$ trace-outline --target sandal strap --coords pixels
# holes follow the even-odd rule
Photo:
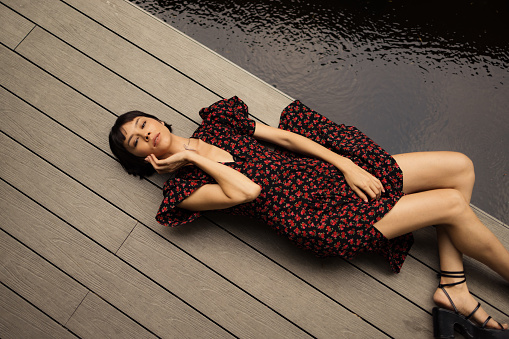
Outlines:
[[[480,308],[481,305],[479,301],[477,305],[475,308],[469,315],[464,318],[467,319],[468,319],[474,315],[476,311]],[[490,320],[488,319],[484,322],[486,323]],[[489,318],[491,318],[490,316]]]
[[[464,279],[458,282],[450,283],[445,284],[439,283],[438,287],[442,290],[448,299],[454,310],[456,314],[460,314],[456,307],[452,299],[449,294],[444,287],[448,287],[458,285],[463,283],[466,282],[465,272],[463,271],[442,271],[441,269],[440,273],[436,273],[438,278],[442,277],[455,278],[462,278]]]
[[[485,328],[488,323],[490,319],[492,319],[491,315],[490,317],[489,315],[483,324],[482,324],[481,328]],[[503,328],[502,325],[501,327]]]
[[[439,276],[443,276],[454,275],[454,277],[459,276],[457,275],[464,276],[465,274],[465,272],[463,271],[445,271],[441,270],[440,273],[438,273]]]
[[[439,283],[439,287],[443,288],[444,287],[449,287],[458,285],[463,283],[466,282],[466,278],[464,278],[464,279],[458,282],[450,283],[445,284]]]
[[[444,284],[439,283],[438,287],[441,288],[453,307],[456,314],[460,314],[450,296],[444,287],[455,286],[466,282],[465,271],[441,271],[437,275],[438,278],[442,277],[453,278],[463,278],[463,280],[457,282]],[[482,305],[479,301],[475,308],[469,315],[464,318],[469,320]],[[489,315],[481,326],[481,328],[485,328],[492,317]],[[497,323],[503,332],[505,330],[503,326],[498,322]]]
[[[442,277],[453,278],[462,278],[464,279],[458,282],[443,284],[439,283],[439,287],[443,289],[443,287],[446,287],[455,286],[463,283],[466,282],[465,272],[463,271],[440,271],[437,275],[438,278]]]
[[[443,285],[439,285],[439,286],[442,290],[446,296],[449,300],[449,301],[454,309],[455,313],[458,314],[459,314],[459,312],[456,307],[452,299],[448,293],[445,289]]]
[[[488,323],[490,319],[494,319],[490,316],[489,315],[483,324],[482,324],[481,328],[485,328]],[[501,331],[505,331],[504,327],[497,321],[496,321],[499,326]]]

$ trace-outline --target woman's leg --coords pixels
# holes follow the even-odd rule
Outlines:
[[[462,255],[452,244],[449,237],[442,226],[437,226],[437,233],[440,262],[440,267],[442,271],[457,272],[464,271],[462,259]],[[468,288],[467,282],[465,282],[454,286],[444,287],[460,313],[464,315],[468,315],[474,310],[478,303],[471,295]],[[433,300],[437,306],[453,310],[451,303],[441,288],[437,288],[433,296]],[[472,320],[482,325],[489,316],[481,306],[472,316]],[[451,277],[441,277],[440,282],[446,284],[460,282],[464,279],[460,277],[455,278]],[[500,329],[499,323],[492,319],[488,322],[487,327],[491,328]],[[508,328],[504,323],[503,328]]]
[[[509,261],[500,259],[509,258],[509,253],[495,236],[479,220],[469,206],[471,196],[475,178],[473,165],[470,159],[461,153],[453,152],[421,152],[396,155],[394,157],[403,171],[404,178],[403,191],[409,195],[402,198],[410,197],[414,199],[408,199],[410,203],[399,207],[405,207],[409,210],[404,212],[409,219],[415,218],[414,230],[431,225],[443,225],[445,232],[439,239],[440,243],[448,239],[446,246],[450,245],[460,252],[468,255],[486,264],[509,281]],[[472,239],[476,240],[472,248],[470,244]],[[379,226],[383,227],[384,216]],[[394,231],[399,227],[390,227]],[[493,259],[493,250],[497,254]],[[483,251],[480,246],[487,247]],[[402,231],[405,226],[401,226]],[[476,251],[477,246],[480,250]]]
[[[472,162],[466,155],[456,152],[416,152],[396,155],[394,157],[404,174],[404,185],[403,190],[407,194],[442,188],[449,188],[458,190],[463,196],[466,202],[470,203],[475,177],[474,167]]]
[[[489,230],[482,225],[468,205],[471,195],[475,177],[471,161],[465,156],[459,153],[451,152],[426,152],[397,155],[395,157],[404,174],[404,190],[408,195],[402,198],[394,208],[381,220],[375,225],[383,234],[390,238],[430,225],[438,225],[437,232],[441,269],[445,271],[463,271],[462,252],[485,263],[509,281],[509,253]],[[468,291],[466,284],[447,288],[460,311],[464,314],[468,314],[477,304]],[[439,288],[434,296],[434,300],[439,306],[451,308],[450,303],[443,292]],[[488,315],[481,309],[475,313],[475,319],[482,323]],[[448,283],[458,281],[458,279],[442,277],[442,283]],[[489,327],[499,328],[495,321],[490,321]],[[487,251],[490,255],[481,255]],[[475,244],[471,239],[476,239]]]

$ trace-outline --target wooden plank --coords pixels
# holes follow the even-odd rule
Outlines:
[[[376,318],[380,318],[379,315],[375,314],[376,312],[372,311],[370,315],[370,317]],[[38,53],[32,53],[30,54],[35,56],[43,53],[43,49],[38,49]],[[356,299],[351,297],[351,301],[354,305],[356,303],[358,304]],[[406,313],[403,307],[401,308],[400,308],[398,312],[402,313],[400,314]],[[141,220],[152,220],[151,216],[147,216],[148,219],[140,219],[138,216],[137,218]],[[388,322],[384,322],[382,318],[379,322],[384,323],[386,327]],[[364,285],[366,286],[366,291],[363,292],[365,292],[371,289],[368,285]],[[143,210],[143,208],[142,207],[138,207],[135,211]],[[65,63],[65,59],[61,59],[59,63]],[[52,50],[55,51],[54,47],[56,45],[52,45]],[[157,202],[153,204],[157,207],[158,203],[159,202]],[[362,314],[361,310],[359,310],[358,314]],[[342,298],[340,295],[339,297],[340,301]],[[270,303],[274,303],[273,299]],[[409,307],[413,307],[410,305],[406,306]],[[258,293],[264,293],[259,291],[258,291]],[[80,62],[74,62],[77,64]],[[150,210],[146,208],[145,208],[145,210]],[[249,282],[243,282],[246,284]],[[368,295],[370,294],[364,294],[366,295],[364,296]],[[94,99],[96,100],[95,96]],[[228,263],[228,261],[225,262]],[[402,303],[405,304],[405,302]],[[32,76],[33,78],[33,73]]]
[[[124,37],[173,66],[202,84],[224,97],[229,97],[237,95],[247,102],[254,115],[270,125],[277,126],[281,110],[289,104],[293,99],[245,70],[162,21],[154,17],[128,1],[120,0],[107,1],[101,0],[94,6],[82,3],[78,0],[70,0],[69,3]],[[129,18],[125,21],[119,19],[119,17]],[[111,12],[119,15],[111,15]],[[136,30],[131,29],[135,26]]]
[[[60,271],[49,263],[4,232],[0,230],[0,281],[35,306],[60,323],[64,325],[78,306],[88,292],[84,287]]]
[[[509,315],[509,287],[506,281],[501,277],[483,264],[469,257],[464,256],[464,265],[469,289],[481,302],[486,311],[496,319],[506,322]],[[415,233],[416,243],[411,253],[416,256],[427,265],[439,272],[438,256],[438,252],[436,244],[436,237],[434,229],[429,229],[421,230]],[[509,248],[507,237],[508,232],[506,227],[502,223],[498,223],[478,212],[478,216],[485,222],[488,227],[501,241],[506,248]],[[499,309],[495,310],[487,304],[489,304]]]
[[[71,88],[63,84],[37,67],[6,48],[0,45],[0,63],[4,66],[0,68],[0,74],[3,86],[14,92],[32,105],[37,107],[43,111],[51,113],[51,117],[72,131],[78,130],[82,137],[106,152],[110,154],[107,135],[117,116],[109,113],[99,106]],[[163,120],[171,121],[177,119],[180,124],[187,130],[194,128],[195,124],[171,110],[167,110],[161,114]],[[93,174],[97,162],[93,162],[82,168],[85,173]],[[114,162],[117,168],[113,173],[118,173],[121,168],[118,163]],[[119,179],[115,175],[112,180]]]
[[[244,330],[244,334],[260,332],[261,337],[269,334],[264,332],[274,329],[279,329],[291,337],[300,336],[302,332],[242,292],[226,283],[218,276],[209,272],[203,265],[195,263],[185,254],[173,253],[170,257],[179,257],[178,266],[194,267],[200,279],[193,279],[193,283],[183,279],[180,275],[174,276],[165,283],[171,282],[170,288],[175,285],[183,287],[176,293],[203,311],[207,311],[208,306],[215,310],[215,303],[210,303],[210,298],[197,298],[198,294],[202,297],[209,293],[217,297],[222,296],[229,301],[226,305],[219,303],[223,310],[222,312],[204,312],[213,316],[222,316],[221,323],[232,326],[237,326],[236,330]],[[38,197],[33,196],[34,188],[40,182],[44,186],[48,185],[51,189],[47,194],[53,191],[61,192],[60,184],[64,187],[72,187],[72,180],[59,173],[41,160],[19,146],[4,147],[5,151],[2,156],[9,168],[2,170],[2,177],[16,186],[21,185],[24,191],[46,204],[50,209],[58,209],[61,205],[63,209],[68,209],[72,212],[75,208],[69,208],[69,199],[65,194],[59,193],[63,200],[55,202],[51,199],[47,199],[45,194],[38,194],[36,187],[35,192]],[[30,130],[43,127],[42,122],[32,123],[24,119],[33,119],[37,121],[38,112],[30,112],[25,118],[21,112],[11,120],[18,118],[17,122]],[[210,284],[215,287],[206,289],[201,293],[195,289],[189,289],[194,283],[198,283],[199,287]],[[51,181],[50,186],[44,178],[50,177],[54,171],[57,175],[57,179]],[[58,133],[58,129],[51,128],[59,137],[68,140],[64,131]],[[81,191],[77,188],[71,188],[78,196],[88,200]],[[137,267],[144,271],[150,271],[150,267],[144,267],[138,263]],[[97,238],[92,230],[87,230],[92,238]],[[241,308],[247,305],[251,308],[248,313]],[[5,103],[14,100],[20,100],[11,96],[11,100],[4,98]],[[26,111],[13,107],[10,112]],[[36,168],[36,175],[31,172],[31,168]],[[239,317],[240,312],[244,312],[245,317]],[[275,333],[271,332],[269,337],[274,337]],[[263,326],[253,327],[257,324],[264,324]],[[69,141],[66,145],[73,144]],[[81,222],[85,225],[89,223]]]
[[[76,338],[74,335],[43,313],[38,310],[13,292],[0,283],[0,337],[4,339],[33,338]]]
[[[371,318],[372,317],[375,318],[379,318],[379,316],[376,312],[378,311],[376,310],[372,310],[370,309],[369,313]],[[403,308],[397,312],[404,313],[409,313],[404,311],[404,308]],[[359,303],[355,302],[357,301],[352,299],[351,301],[354,305]],[[388,324],[387,323],[386,321],[380,320],[381,324],[382,323]],[[362,312],[362,309],[360,309],[358,313],[360,314],[364,314]],[[366,290],[368,290],[370,289],[368,285],[366,285]],[[340,295],[338,298],[340,300],[342,299]],[[156,206],[157,206],[158,202],[153,205]],[[137,208],[137,210],[138,210],[143,207],[139,207],[141,208]],[[41,83],[44,83],[44,81],[41,81]],[[271,301],[272,304],[275,301]],[[146,209],[144,210],[150,210],[148,209],[144,208]],[[151,219],[151,216],[148,218]],[[260,293],[259,291],[256,293]],[[369,296],[369,294],[366,295]]]
[[[41,29],[37,27],[29,36],[20,47],[20,53],[68,84],[110,111],[120,113],[135,109],[141,110],[157,116],[168,123],[173,124],[173,132],[182,136],[191,136],[198,124],[180,114],[133,85]],[[46,88],[58,88],[64,95],[58,95],[56,91],[52,91],[50,102],[66,106],[69,99],[80,103],[79,108],[73,110],[76,114],[76,119],[72,119],[67,111],[56,111],[54,117],[65,124],[71,129],[76,130],[86,120],[92,120],[96,125],[99,120],[106,121],[103,135],[99,137],[88,133],[83,133],[88,140],[99,145],[105,152],[112,153],[105,143],[108,130],[114,122],[115,117],[104,114],[98,117],[96,113],[103,109],[90,107],[90,101],[64,87],[56,80],[47,77],[41,82],[29,80],[34,72],[41,73],[37,68],[24,62],[19,64],[4,51],[4,59],[8,66],[4,71],[4,81],[14,90],[34,104],[45,110],[47,103],[39,101],[38,93]],[[162,186],[165,180],[165,176],[154,176],[151,180]],[[97,86],[99,78],[102,86]],[[22,85],[29,82],[30,86]]]
[[[432,320],[430,314],[417,307],[399,295],[398,287],[393,285],[400,276],[391,273],[386,263],[380,260],[369,260],[367,264],[371,266],[378,265],[378,274],[391,275],[394,279],[386,285],[381,285],[377,280],[345,260],[338,258],[319,259],[310,254],[295,247],[290,241],[277,235],[266,227],[261,227],[258,222],[239,217],[224,216],[219,213],[214,213],[213,219],[238,237],[314,286],[331,298],[344,305],[354,312],[390,335],[396,337],[428,338],[432,336]],[[411,281],[412,275],[405,275],[400,278],[404,281]],[[410,289],[414,290],[416,285],[409,285]]]
[[[30,1],[20,0],[6,0],[4,2],[49,31],[102,64],[140,86],[150,93],[168,103],[177,110],[186,114],[199,121],[198,113],[199,109],[217,100],[218,96],[206,90],[198,84],[122,38],[58,0]],[[89,83],[90,79],[85,81],[85,85]],[[185,98],[180,97],[185,94]]]
[[[415,243],[410,253],[426,265],[416,262],[411,256],[407,259],[400,274],[396,275],[384,270],[386,265],[382,259],[367,255],[362,256],[352,262],[368,273],[397,291],[410,300],[427,310],[431,310],[435,306],[431,297],[438,285],[436,274],[439,270],[439,262],[435,228],[431,227],[414,232]],[[478,298],[482,300],[483,308],[496,319],[503,321],[509,316],[509,287],[504,279],[484,265],[471,258],[465,256],[464,261],[470,291]],[[507,226],[473,206],[474,211],[480,219],[501,241],[505,247],[509,249],[509,231]],[[415,286],[421,287],[416,290]],[[435,271],[429,268],[433,267]]]
[[[191,136],[198,124],[177,112],[169,106],[164,104],[115,74],[109,70],[40,28],[36,27],[19,47],[17,52],[29,59],[48,72],[93,100],[97,103],[111,112],[119,114],[132,110],[141,110],[154,115],[167,122],[173,124],[174,133]],[[200,93],[207,94],[207,90],[201,89]],[[114,116],[109,120],[113,125]],[[195,111],[195,118],[200,119]],[[210,100],[217,100],[215,96]]]
[[[233,222],[223,222],[224,218],[231,221],[232,217],[220,216],[219,212],[215,220],[242,239],[308,281],[328,295],[345,304],[356,313],[368,319],[385,330],[384,325],[376,322],[375,316],[382,317],[380,313],[385,309],[386,313],[394,312],[393,307],[398,307],[395,300],[391,299],[390,309],[381,299],[377,302],[375,288],[361,281],[357,282],[355,275],[348,272],[350,266],[347,262],[337,258],[330,258],[323,260],[312,258],[307,254],[294,248],[287,240],[277,236],[265,228],[261,228],[254,222],[246,221],[241,218],[234,218]],[[351,261],[352,264],[430,313],[434,305],[431,298],[437,287],[438,282],[435,271],[409,257],[404,265],[404,269],[398,274],[394,274],[388,269],[388,265],[382,258],[372,254],[365,254]],[[504,313],[507,296],[507,283],[498,276],[485,286],[479,285],[477,275],[472,283],[477,287],[473,292],[482,299],[485,310],[494,317],[503,321],[508,316]],[[394,320],[390,322],[393,329],[386,329],[392,335],[398,337],[404,334],[405,329],[410,332],[415,331],[414,337],[419,333],[424,337],[429,337],[432,326],[430,314],[422,312],[420,315],[413,310],[405,310],[408,314],[394,314]],[[421,236],[424,231],[419,231],[416,236],[417,246],[422,246],[423,252],[418,259],[429,257],[430,248],[426,246],[427,241]],[[357,288],[348,287],[344,280],[345,275]],[[375,294],[371,304],[361,300],[368,299],[369,294]],[[480,274],[495,275],[485,267]],[[347,289],[349,294],[341,295],[342,289]]]
[[[172,336],[190,338],[202,337],[221,338],[231,337],[228,333],[143,275],[100,246],[84,236],[73,228],[0,180],[0,204],[8,211],[3,218],[3,229],[31,248],[36,249],[38,253],[102,298],[145,326],[157,335],[163,337]],[[6,146],[3,134],[0,134],[2,148]]]
[[[129,318],[107,303],[102,299],[93,293],[89,293],[85,298],[66,325],[74,333],[83,338],[131,338],[136,339],[153,338],[157,338],[156,336]]]
[[[59,105],[62,108],[53,112],[53,118],[71,130],[79,128],[81,132],[81,136],[102,149],[109,149],[107,137],[109,130],[105,125],[109,124],[111,128],[115,119],[115,115],[108,116],[101,107],[88,100],[71,88],[64,86],[57,80],[46,74],[44,77],[44,82],[38,81],[38,77],[32,78],[31,74],[37,75],[45,73],[30,63],[24,60],[18,55],[0,45],[0,74],[2,81],[2,85],[12,91],[16,92],[18,96],[28,100],[30,104],[44,111],[48,111],[48,107],[54,103]],[[54,90],[58,87],[58,91]]]
[[[225,243],[229,253],[238,253],[231,259],[231,254],[215,259],[217,251],[213,246],[206,246],[206,251],[202,248],[195,248],[196,255],[200,255],[208,265],[216,266],[220,263],[222,275],[229,276],[232,267],[241,267],[241,273],[236,275],[236,279],[243,278],[241,287],[249,291],[255,289],[255,295],[288,318],[297,323],[309,321],[309,316],[306,312],[311,304],[316,309],[313,313],[316,319],[305,325],[311,327],[310,331],[324,332],[331,334],[344,331],[369,335],[376,335],[377,331],[357,317],[290,274],[260,255],[254,256],[255,252],[226,233],[208,224],[215,236],[209,238],[205,233],[201,234],[208,243],[212,241],[224,252]],[[37,152],[68,173],[109,200],[133,214],[137,218],[169,238],[171,234],[154,222],[153,216],[160,201],[160,190],[145,181],[132,180],[113,166],[114,162],[105,154],[80,139],[40,113],[30,115],[37,119],[37,138],[27,137],[33,127],[23,124],[7,122],[16,119],[13,115],[3,126],[7,133],[14,133],[20,142]],[[271,276],[266,276],[251,273],[251,267],[243,267],[246,261],[242,253],[247,250],[258,267],[258,272],[267,272],[267,267],[270,268]],[[18,69],[29,69],[33,83],[44,83],[47,76],[39,70],[19,65]],[[112,165],[109,169],[102,166],[95,168],[93,173],[82,169],[96,162]],[[52,111],[66,109],[60,106],[58,102],[51,102],[48,113],[53,114]],[[54,143],[45,135],[58,135],[67,143]],[[34,93],[27,89],[22,89],[24,96],[32,97]],[[259,285],[253,285],[252,281],[260,281]],[[56,87],[51,89],[58,93],[60,89]],[[279,284],[273,287],[275,278]],[[25,60],[20,60],[20,64],[26,64]],[[60,154],[66,154],[65,160]],[[97,182],[98,176],[103,181]],[[79,110],[74,114],[82,114]],[[115,178],[110,174],[115,172]],[[295,302],[300,303],[295,308]],[[266,279],[263,284],[261,278]],[[113,181],[109,181],[111,176]]]
[[[248,296],[238,288],[227,282],[214,272],[204,268],[203,264],[189,261],[181,250],[170,244],[163,238],[139,224],[131,234],[118,252],[117,255],[144,272],[155,280],[198,308],[217,322],[222,324],[238,337],[273,338],[293,338],[310,337],[307,334],[265,306]],[[233,266],[231,270],[237,270]]]
[[[43,178],[51,176],[52,172],[58,172],[51,168],[46,168],[42,160],[1,134],[0,139],[0,143],[4,152],[0,152],[2,157],[9,168],[1,171],[2,178],[12,182],[24,184],[23,190],[33,198],[34,186],[41,181],[46,185],[50,186],[55,191],[62,192],[62,187],[68,187],[73,185],[65,180],[50,182]],[[19,173],[24,171],[19,169],[25,165],[28,169],[38,169],[33,172],[41,173],[42,180],[36,175],[31,177]],[[62,207],[71,210],[77,210],[72,205],[72,201],[63,194],[65,199],[61,201]],[[192,266],[194,260],[188,256],[184,255],[185,259],[181,257],[180,265]],[[38,195],[38,198],[45,203],[47,198],[43,195]],[[208,290],[210,293],[219,294],[213,287]],[[79,189],[74,189],[79,196],[85,196]],[[221,281],[217,281],[212,286],[220,285]],[[129,224],[133,224],[135,220],[129,219]],[[91,233],[91,237],[94,238],[95,234]],[[87,224],[86,219],[82,224]],[[53,204],[49,208],[54,209]],[[185,284],[184,280],[179,284]],[[5,209],[9,212],[9,207]],[[18,175],[9,175],[12,173]],[[103,206],[99,208],[105,209]],[[251,301],[250,297],[246,297]]]
[[[1,3],[0,4],[0,42],[4,44],[9,48],[14,49],[25,37],[35,26],[35,25],[21,16],[11,10]]]
[[[29,148],[34,150],[52,164],[57,165],[60,169],[76,178],[84,185],[129,213],[134,213],[138,219],[142,216],[144,220],[150,220],[152,224],[156,224],[154,216],[160,202],[160,191],[147,181],[134,179],[122,170],[119,164],[109,156],[73,133],[37,111],[4,90],[2,95],[8,103],[0,108],[3,112],[3,130],[10,135],[15,135],[17,140]],[[65,95],[67,87],[61,83],[51,83],[51,77],[35,67],[30,67],[29,63],[14,54],[10,57],[2,58],[0,46],[0,61],[7,61],[12,67],[7,68],[10,72],[3,72],[6,86],[30,102],[44,108],[44,113],[56,119],[67,115],[66,121],[58,121],[64,124],[87,115],[90,108],[89,101],[75,92],[69,92],[70,96]],[[95,114],[102,111],[104,119],[94,120],[94,124],[102,124],[97,129],[105,131],[101,139],[95,138],[98,147],[108,148],[102,141],[106,139],[108,127],[114,123],[106,118],[115,118],[97,106],[92,108]],[[88,126],[75,123],[71,127],[84,138],[90,135]],[[55,96],[50,95],[47,101],[40,101],[40,90],[45,82]],[[31,80],[22,86],[15,82],[16,77],[27,81],[25,72],[29,72]],[[75,109],[71,110],[65,104],[65,100],[74,99]],[[123,188],[127,183],[131,189],[128,196]],[[59,99],[57,93],[61,93],[65,99]],[[23,120],[27,125],[19,124]],[[16,56],[19,59],[14,62]]]
[[[68,221],[113,252],[117,250],[134,227],[136,222],[124,213],[77,182],[36,156],[16,145],[16,149],[20,149],[31,161],[27,161],[18,154],[12,153],[12,149],[7,149],[2,152],[4,159],[0,166],[0,174],[2,178],[23,191],[30,191],[32,196],[59,216]],[[5,133],[15,136],[21,132],[19,126],[24,124],[24,138],[37,143],[42,136],[37,134],[38,124],[38,118],[41,114],[0,87],[0,99],[3,104],[1,108],[3,128]],[[73,134],[63,129],[61,133],[49,134],[45,135],[47,146],[50,150],[55,145],[68,143],[61,143]],[[86,148],[73,151],[84,154],[88,152]],[[54,153],[55,157],[65,158],[64,153]],[[91,163],[88,170],[94,167]],[[90,173],[92,177],[95,173]]]
[[[19,47],[17,52],[26,57],[48,72],[93,100],[97,103],[111,112],[118,114],[132,110],[140,110],[154,115],[165,121],[174,125],[174,132],[178,134],[189,135],[196,129],[197,123],[180,114],[170,107],[153,98],[150,94],[140,90],[132,84],[118,76],[110,70],[99,64],[37,26]],[[216,101],[217,97],[211,96],[207,97],[207,91],[200,87],[200,93],[204,94],[205,98]],[[132,73],[131,69],[127,69],[126,73]],[[200,119],[195,111],[195,118]],[[195,90],[191,87],[189,91]],[[138,63],[143,62],[142,58]]]
[[[509,233],[509,225],[506,224],[490,215],[484,211],[477,207],[471,204],[471,207],[476,214],[479,219],[489,228],[496,227],[502,227],[506,229]],[[509,236],[506,235],[505,240],[506,242]]]
[[[227,97],[238,95],[245,100],[258,118],[270,120],[269,124],[276,125],[279,119],[279,113],[292,100],[235,65],[199,44],[126,2],[121,1],[117,3],[97,1],[93,3],[82,2],[76,3],[81,11],[92,11],[94,15],[101,15],[102,10],[107,10],[106,17],[94,17],[94,20],[111,19],[115,20],[115,12],[108,8],[109,4],[121,11],[116,13],[123,16],[130,15],[121,20],[132,20],[129,30],[137,34],[135,44],[145,44],[148,37],[158,47],[150,46],[152,56],[147,58],[145,52],[70,8],[56,0],[41,1],[15,0],[6,0],[5,3],[17,9],[22,14],[114,71],[124,76],[178,110],[192,117],[196,117],[199,109],[218,99],[207,98],[196,86],[202,87],[187,78],[189,75],[207,88],[223,86],[228,89],[219,95]],[[159,60],[164,60],[167,65],[171,65],[175,58],[189,64],[191,72],[185,77],[178,72],[170,71],[168,66],[162,64]],[[147,29],[160,29],[145,36]],[[144,29],[143,22],[155,25]],[[133,30],[133,23],[137,23],[137,28]],[[95,11],[103,5],[107,7]],[[68,29],[70,24],[74,29]],[[144,32],[141,40],[141,32]]]
[[[303,281],[292,273],[269,260],[255,249],[245,246],[235,238],[231,237],[221,229],[203,219],[194,222],[192,226],[169,230],[157,229],[162,235],[176,243],[181,247],[248,292],[290,320],[302,327],[313,335],[319,337],[328,337],[336,335],[367,337],[380,336],[381,334],[360,321],[357,315],[347,312],[343,308],[343,300],[335,302],[311,285],[314,281]],[[377,286],[370,286],[378,292]],[[343,293],[350,292],[343,289]]]

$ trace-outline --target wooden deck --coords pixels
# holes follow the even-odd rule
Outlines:
[[[400,275],[392,274],[383,260],[375,256],[362,256],[350,262],[335,258],[321,261],[299,250],[257,222],[212,213],[188,226],[170,230],[155,223],[154,216],[160,202],[163,177],[140,181],[124,173],[109,151],[107,135],[118,113],[140,108],[173,123],[176,133],[188,137],[200,121],[198,110],[222,98],[237,95],[247,103],[254,118],[271,125],[277,125],[281,109],[294,100],[164,23],[123,0],[0,0],[0,118],[0,216],[0,338],[84,337],[146,338],[161,337],[190,338],[299,338],[308,337],[331,338],[432,338],[431,296],[436,286],[437,257],[433,229],[416,232],[416,243]],[[470,288],[490,314],[499,320],[509,321],[509,285],[474,261],[466,260]],[[509,228],[481,211],[477,213],[509,248]]]

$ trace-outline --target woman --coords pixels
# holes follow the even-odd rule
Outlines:
[[[451,335],[455,321],[477,336],[509,337],[506,324],[502,325],[491,319],[472,297],[465,282],[462,259],[463,253],[483,262],[509,282],[509,253],[498,240],[477,218],[469,206],[474,182],[473,164],[465,155],[452,152],[433,152],[400,154],[392,157],[357,129],[336,124],[296,101],[289,105],[282,113],[278,129],[249,120],[246,105],[236,97],[215,103],[199,112],[204,121],[189,139],[172,134],[163,122],[152,116],[137,111],[126,113],[117,120],[110,134],[110,147],[129,174],[147,176],[155,170],[159,173],[176,173],[165,184],[163,201],[156,217],[162,225],[175,226],[195,220],[202,211],[219,209],[229,213],[259,218],[302,248],[310,250],[319,256],[340,256],[349,259],[362,252],[378,252],[387,259],[392,270],[398,273],[413,242],[412,231],[436,224],[441,272],[440,284],[433,297],[439,308],[434,308],[435,335]],[[275,144],[278,148],[271,150],[259,143],[255,139]]]

